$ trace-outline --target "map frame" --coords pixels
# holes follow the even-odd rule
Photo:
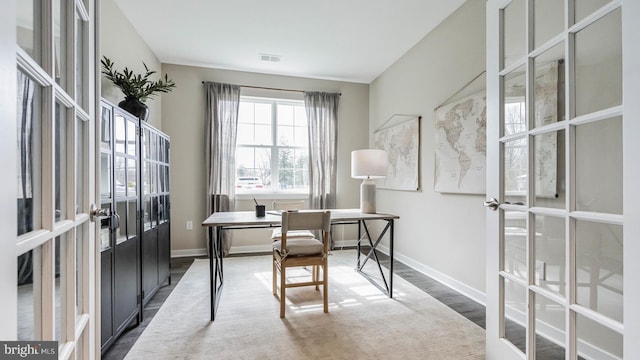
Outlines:
[[[378,188],[384,189],[406,191],[421,191],[420,176],[420,125],[421,115],[414,115],[394,114],[391,118],[381,125],[378,129],[374,131],[374,147],[386,151],[389,157],[387,173],[387,177],[377,181]]]

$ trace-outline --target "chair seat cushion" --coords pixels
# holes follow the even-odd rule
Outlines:
[[[307,230],[292,230],[294,231],[290,231],[286,234],[288,239],[297,238],[304,238],[311,239],[315,238],[315,236],[311,231]],[[273,230],[272,235],[272,240],[275,241],[281,240],[282,232],[281,233],[281,228],[278,228]]]
[[[310,239],[308,238],[290,238],[287,235],[287,243],[286,247],[287,251],[287,256],[292,256],[311,255],[322,254],[323,250],[323,243],[315,238]],[[281,240],[277,240],[272,245],[275,250],[281,253],[282,251],[282,244]]]

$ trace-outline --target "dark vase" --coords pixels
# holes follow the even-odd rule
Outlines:
[[[127,97],[117,105],[126,110],[130,113],[142,120],[147,121],[149,114],[149,110],[148,106],[141,102],[137,98],[131,97]]]

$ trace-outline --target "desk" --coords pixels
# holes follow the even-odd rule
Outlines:
[[[330,209],[332,225],[358,224],[357,257],[356,270],[385,294],[392,298],[393,284],[393,255],[394,233],[394,220],[400,217],[396,215],[379,213],[373,214],[362,213],[357,209]],[[265,217],[257,218],[254,211],[241,211],[239,212],[215,212],[202,223],[202,227],[208,227],[209,237],[208,253],[210,262],[210,283],[211,321],[214,321],[224,280],[222,248],[222,231],[240,229],[280,227],[281,221],[281,216],[267,213]],[[376,249],[378,245],[387,231],[389,231],[389,262],[388,281],[381,266]],[[382,285],[367,274],[362,271],[367,261],[372,258],[376,261],[382,280]],[[367,221],[380,220],[386,221],[386,225],[374,242],[366,222]],[[370,249],[362,262],[360,253],[363,228],[370,246]]]

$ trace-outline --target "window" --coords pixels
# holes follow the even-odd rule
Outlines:
[[[239,109],[238,132],[236,154],[236,193],[284,192],[309,193],[309,186],[308,128],[305,109],[303,101],[259,98],[253,97],[241,97]]]

